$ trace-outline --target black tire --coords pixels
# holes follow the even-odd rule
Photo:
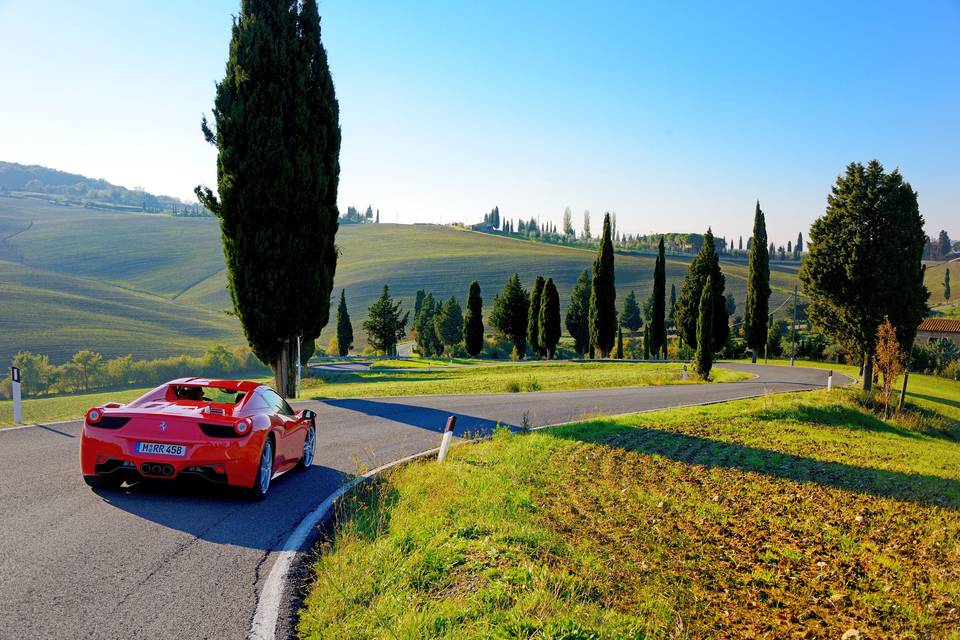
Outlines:
[[[252,500],[260,500],[264,499],[272,482],[272,478],[275,460],[273,443],[271,439],[267,438],[261,452],[260,461],[258,465],[258,471],[253,486],[250,490],[249,495]],[[265,460],[269,460],[269,468],[265,470]],[[265,472],[269,476],[264,482],[264,476]]]
[[[84,480],[89,487],[96,489],[107,489],[119,487],[123,480],[115,474],[102,476],[100,475],[87,475],[83,476]]]
[[[311,425],[308,429],[307,435],[305,438],[304,448],[300,460],[298,461],[297,468],[302,471],[310,470],[315,456],[316,440],[316,430],[314,425]],[[310,450],[308,455],[307,446],[310,443]]]

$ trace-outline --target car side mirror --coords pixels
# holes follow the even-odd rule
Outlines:
[[[306,409],[301,412],[302,419],[311,420],[315,419],[316,414],[313,410]]]

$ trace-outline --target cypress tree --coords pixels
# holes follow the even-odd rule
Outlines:
[[[425,290],[419,289],[416,293],[413,318],[414,316],[414,324],[416,324],[416,321],[420,313],[426,294]]]
[[[542,357],[547,353],[542,347],[539,340],[540,333],[539,322],[541,301],[545,282],[543,276],[537,276],[530,299],[528,322],[528,343],[531,351]]]
[[[697,333],[696,348],[693,359],[694,370],[704,380],[708,380],[712,366],[714,341],[712,336],[713,322],[712,316],[714,308],[711,292],[712,288],[712,276],[708,275],[705,286],[703,287],[698,307]]]
[[[435,318],[435,331],[447,354],[452,356],[456,346],[460,344],[463,333],[463,317],[462,310],[455,296],[451,296],[443,305],[440,311]]]
[[[616,355],[616,359],[622,360],[624,357],[623,339],[622,330],[622,325],[618,325],[617,338]]]
[[[621,318],[621,324],[631,331],[636,332],[642,325],[641,311],[635,295],[633,290],[629,291],[624,300],[624,306]]]
[[[353,347],[353,341],[354,339],[352,325],[347,308],[345,297],[345,289],[342,289],[337,312],[337,328],[336,332],[338,351],[339,356],[346,356]]]
[[[464,323],[464,340],[465,348],[469,355],[475,357],[482,351],[484,344],[484,328],[482,314],[482,303],[481,290],[478,282],[474,280],[469,287],[466,316]]]
[[[658,255],[655,263],[652,320],[651,338],[653,342],[653,352],[658,354],[662,352],[666,344],[665,307],[665,249],[663,236],[661,236],[658,247]]]
[[[918,325],[926,313],[929,293],[924,284],[924,270],[921,262],[926,240],[916,194],[897,169],[887,175],[879,161],[873,160],[865,167],[859,163],[851,163],[832,188],[825,215],[816,220],[811,228],[806,253],[798,275],[804,292],[810,299],[808,315],[814,327],[834,337],[845,348],[864,357],[863,389],[871,390],[873,355],[878,327],[887,316],[897,331],[898,343],[905,345],[913,343]]]
[[[515,273],[508,280],[503,290],[495,298],[490,318],[491,323],[499,336],[510,340],[514,345],[513,357],[518,360],[524,359],[526,350],[527,328],[530,299],[529,294],[522,286],[519,279],[519,275]]]
[[[568,332],[574,340],[574,347],[578,357],[583,357],[588,348],[589,340],[589,311],[591,292],[590,270],[584,270],[580,275],[572,291],[565,318],[565,326]]]
[[[561,334],[559,294],[553,280],[549,278],[544,285],[539,314],[539,343],[544,350],[547,359],[553,359]]]
[[[590,342],[604,359],[608,357],[613,348],[616,335],[617,321],[614,263],[614,255],[612,242],[610,213],[606,213],[604,218],[602,235],[597,254],[593,265],[589,315]]]
[[[442,344],[438,338],[435,323],[440,307],[439,302],[435,300],[432,294],[427,294],[422,301],[420,312],[416,317],[413,326],[418,353],[425,358],[442,354]]]
[[[213,113],[215,132],[204,117],[200,126],[207,141],[217,147],[217,197],[210,188],[198,186],[195,191],[201,203],[219,219],[229,287],[234,310],[254,354],[273,369],[277,391],[286,397],[295,393],[295,356],[299,336],[304,342],[317,338],[328,321],[337,254],[334,238],[337,230],[340,135],[339,109],[320,34],[320,21],[315,0],[304,0],[298,7],[287,0],[244,2],[234,22],[224,80],[217,84]]]
[[[764,215],[757,202],[754,221],[753,240],[749,253],[748,262],[747,294],[743,325],[747,345],[751,350],[752,362],[756,363],[758,354],[764,347],[767,341],[769,314],[770,280],[769,259]]]
[[[406,327],[409,317],[409,312],[402,312],[400,302],[395,302],[390,295],[388,286],[384,285],[381,296],[369,309],[368,318],[363,324],[363,328],[367,332],[369,344],[377,351],[387,355],[396,355],[396,343],[404,336]]]
[[[728,318],[726,311],[726,300],[724,295],[725,279],[720,269],[719,262],[715,249],[713,232],[709,228],[704,237],[704,241],[697,255],[691,264],[680,290],[676,305],[675,320],[678,333],[687,346],[697,347],[697,333],[696,328],[699,315],[699,301],[708,276],[711,276],[714,306],[712,312],[713,327],[712,334],[714,350],[719,350],[726,342],[729,333]]]
[[[675,326],[675,314],[677,297],[676,288],[675,284],[671,283],[671,290],[669,308],[669,322],[670,326]]]
[[[945,300],[949,301],[951,297],[950,274],[949,267],[945,271],[943,284],[944,288],[944,296]]]

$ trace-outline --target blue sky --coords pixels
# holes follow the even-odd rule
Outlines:
[[[591,211],[595,229],[604,210],[616,211],[620,228],[629,232],[700,231],[710,224],[719,235],[749,235],[754,201],[760,198],[772,240],[785,244],[823,212],[829,186],[849,161],[877,158],[889,169],[899,167],[918,192],[930,235],[943,227],[960,236],[960,3],[955,1],[810,3],[468,2],[350,2],[321,2],[323,33],[340,102],[343,137],[340,206],[379,207],[383,221],[474,221],[496,203],[504,216],[559,220],[563,207]],[[215,183],[215,151],[203,142],[199,129],[200,114],[210,112],[215,81],[222,76],[235,0],[141,2],[105,0],[83,2],[0,0],[0,159],[51,166],[186,198],[196,183]]]

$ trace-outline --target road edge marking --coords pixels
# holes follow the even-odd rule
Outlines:
[[[438,447],[399,459],[376,468],[343,484],[312,511],[303,518],[294,530],[284,541],[277,553],[277,557],[260,592],[251,626],[246,636],[247,640],[273,640],[276,636],[276,630],[280,608],[290,569],[297,554],[302,551],[312,529],[323,520],[332,509],[336,501],[354,489],[358,485],[371,479],[390,468],[424,457],[436,454],[440,450]]]

